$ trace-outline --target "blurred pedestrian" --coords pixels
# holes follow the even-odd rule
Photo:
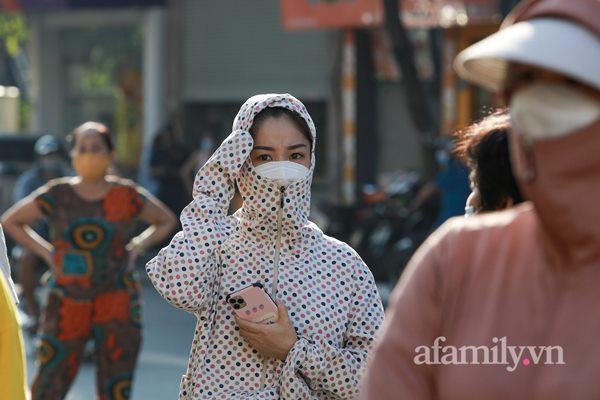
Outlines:
[[[13,199],[15,203],[21,200],[50,180],[72,174],[65,159],[62,145],[58,139],[51,135],[44,135],[35,142],[34,149],[36,160],[32,167],[19,176],[16,182],[13,194]],[[43,261],[33,252],[28,249],[19,246],[16,252],[18,256],[17,264],[18,280],[21,285],[25,312],[29,318],[27,325],[28,331],[33,332],[37,330],[39,315],[39,304],[34,294],[41,274],[40,269],[44,269]],[[44,239],[48,240],[48,224],[43,218],[32,223],[32,228]]]
[[[19,324],[17,308],[15,302],[15,293],[4,278],[0,278],[0,386],[3,399],[18,400],[26,400],[26,368],[22,337]],[[9,269],[4,236],[0,225],[0,262],[4,270],[5,263]]]
[[[13,200],[16,202],[24,198],[32,192],[50,180],[68,175],[71,173],[64,156],[63,148],[59,139],[51,135],[44,135],[37,140],[34,145],[35,162],[32,167],[19,176],[15,184],[13,195]]]
[[[182,167],[188,157],[189,152],[179,141],[175,131],[172,126],[168,125],[162,131],[157,134],[153,142],[150,158],[150,172],[153,179],[155,179],[158,185],[157,197],[174,213],[178,215],[188,202],[191,196],[187,193],[180,172]]]
[[[505,108],[495,112],[461,131],[457,152],[460,158],[464,160],[470,170],[470,179],[472,192],[469,196],[465,209],[468,215],[484,212],[502,210],[523,202],[523,199],[512,171],[510,160],[508,137],[511,125],[509,113]]]
[[[499,32],[468,48],[458,56],[455,66],[463,78],[505,94],[513,124],[510,143],[513,171],[527,202],[507,210],[468,219],[454,219],[435,232],[414,257],[394,292],[389,317],[364,382],[362,399],[516,399],[538,400],[570,399],[600,399],[600,383],[597,378],[600,362],[599,332],[600,276],[600,189],[600,5],[599,0],[538,0],[523,3],[507,18]]]
[[[201,136],[198,147],[188,158],[183,165],[180,171],[181,178],[184,183],[189,194],[191,196],[193,192],[193,188],[194,178],[197,172],[206,162],[215,150],[215,145],[216,145],[212,131],[208,130],[204,130]]]
[[[421,209],[426,202],[431,202],[432,196],[439,196],[439,211],[437,216],[432,225],[432,229],[439,227],[443,222],[452,217],[464,214],[464,206],[470,192],[469,181],[469,172],[466,166],[455,155],[455,144],[453,140],[445,139],[436,151],[435,156],[438,170],[433,181],[428,183],[421,188],[417,194],[411,206],[411,210],[416,210]]]
[[[372,274],[355,251],[346,244],[324,235],[320,229],[308,220],[310,208],[310,189],[315,163],[316,129],[303,104],[288,93],[252,96],[242,107],[234,120],[233,131],[196,175],[193,200],[181,214],[183,229],[147,266],[147,272],[155,287],[167,301],[196,315],[198,319],[188,370],[181,383],[180,399],[350,399],[358,396],[358,382],[376,330],[382,321],[383,309]],[[272,324],[261,324],[234,317],[234,309],[225,300],[227,295],[256,282],[261,283],[277,303],[277,321]],[[227,216],[227,211],[237,181],[244,205],[232,216]],[[251,315],[260,309],[262,304],[246,311]]]
[[[74,130],[71,140],[71,158],[77,176],[52,180],[8,210],[2,218],[7,232],[19,243],[38,255],[50,266],[51,276],[40,324],[40,339],[37,350],[38,370],[32,385],[32,400],[64,399],[78,371],[84,346],[89,338],[94,338],[97,369],[97,392],[99,398],[125,399],[130,397],[133,376],[141,339],[141,320],[139,278],[133,267],[137,255],[160,240],[172,230],[175,224],[175,217],[162,203],[130,181],[107,175],[115,154],[111,133],[103,124],[87,122]],[[44,216],[50,225],[50,240],[46,241],[30,229],[31,223]],[[151,226],[137,236],[133,236],[137,221],[143,221]]]

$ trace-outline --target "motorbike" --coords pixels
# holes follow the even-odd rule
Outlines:
[[[360,201],[353,205],[321,204],[322,213],[325,217],[325,222],[322,227],[325,233],[348,243],[355,249],[371,270],[377,282],[391,286],[398,280],[406,265],[416,250],[429,234],[439,211],[439,197],[433,195],[415,207],[415,199],[424,182],[420,175],[414,172],[397,174],[384,185],[367,185],[361,189]]]

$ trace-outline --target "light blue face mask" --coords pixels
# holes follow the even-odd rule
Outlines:
[[[464,216],[467,218],[471,217],[476,214],[476,210],[475,207],[471,206],[466,206],[464,210],[465,210],[465,212]]]
[[[279,185],[284,187],[296,182],[301,181],[307,177],[309,173],[309,169],[303,165],[295,162],[287,161],[271,161],[255,167],[257,174],[263,178],[274,181]]]
[[[208,137],[203,137],[200,142],[200,150],[208,152],[212,152],[214,147],[214,142],[212,138]]]
[[[445,165],[447,164],[449,160],[449,156],[447,152],[443,150],[437,150],[435,154],[435,158],[438,165]]]

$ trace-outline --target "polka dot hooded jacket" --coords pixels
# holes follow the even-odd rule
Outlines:
[[[181,214],[182,231],[176,234],[169,245],[147,264],[147,272],[156,289],[169,302],[196,315],[198,319],[187,371],[181,382],[180,399],[354,399],[358,394],[358,382],[375,334],[383,319],[383,308],[371,273],[354,250],[344,243],[327,236],[308,219],[310,204],[310,188],[315,162],[313,146],[309,176],[282,189],[272,181],[261,178],[255,171],[249,156],[253,143],[249,130],[256,114],[266,107],[282,107],[295,111],[305,119],[316,143],[315,126],[302,103],[289,94],[254,96],[245,102],[234,121],[233,131],[196,175],[194,186],[194,199]],[[241,337],[230,306],[225,300],[226,295],[255,282],[261,282],[272,297],[285,304],[298,338],[284,362],[262,356]],[[243,207],[232,216],[226,215],[236,180],[244,201]]]

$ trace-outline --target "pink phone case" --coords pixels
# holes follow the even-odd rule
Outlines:
[[[226,301],[230,304],[239,318],[257,323],[272,323],[278,320],[278,310],[275,303],[259,282],[253,284],[241,289],[226,296]]]

